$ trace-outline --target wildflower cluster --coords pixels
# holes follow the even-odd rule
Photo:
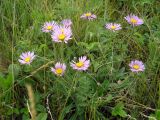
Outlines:
[[[143,20],[141,19],[137,16],[133,14],[131,14],[123,18],[126,20],[126,21],[134,27],[135,26],[139,26],[143,24]],[[113,23],[106,23],[105,28],[114,32],[122,29],[121,24]]]
[[[133,14],[131,14],[123,18],[126,20],[126,21],[134,27],[135,26],[139,26],[143,24],[144,23],[142,19],[141,19],[137,16]],[[145,69],[145,67],[142,61],[137,60],[133,60],[129,65],[130,69],[132,72],[137,72],[135,73],[142,71],[146,70]],[[105,28],[110,30],[114,32],[122,29],[121,24],[113,23],[107,23],[105,26]]]
[[[78,62],[74,62],[74,61],[70,63],[70,66],[74,69],[80,71],[86,71],[90,65],[90,61],[89,59],[88,61],[86,56],[81,56],[83,57],[80,57]],[[51,71],[55,74],[59,76],[62,76],[64,73],[66,69],[66,65],[67,64],[58,62],[56,63],[54,68],[52,67],[51,66]]]
[[[53,42],[63,42],[68,43],[68,42],[71,38],[72,34],[71,25],[72,25],[72,21],[69,19],[64,19],[66,20],[62,20],[60,24],[60,25],[56,22],[55,21],[49,22],[45,22],[43,26],[42,27],[42,32],[49,32],[51,33],[51,37]]]
[[[72,21],[69,19],[65,19],[60,22],[60,24],[54,21],[49,22],[45,22],[43,26],[42,27],[42,32],[49,33],[51,34],[52,41],[58,43],[65,42],[63,43],[68,43],[72,38],[72,31],[71,27],[72,25]],[[70,62],[70,66],[75,70],[80,71],[85,71],[89,68],[90,64],[90,60],[88,60],[86,56],[80,56],[78,60]],[[34,55],[34,52],[32,52],[28,51],[30,52],[25,52],[20,55],[20,59],[18,61],[22,64],[29,64],[29,66],[34,59],[35,59],[36,55]],[[63,76],[66,70],[67,66],[65,63],[57,62],[54,67],[51,67],[51,71],[58,76]],[[129,64],[129,66],[131,71],[134,72],[144,71],[145,67],[142,61],[134,60]],[[133,26],[138,26],[142,24],[143,24],[143,20],[132,14],[128,15],[129,16],[124,17],[127,22]],[[105,26],[105,28],[114,32],[122,29],[121,24],[113,23],[107,23]],[[90,12],[86,12],[88,13],[84,13],[80,18],[84,19],[89,20],[89,21],[97,18],[98,17]]]

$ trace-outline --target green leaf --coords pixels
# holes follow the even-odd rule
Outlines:
[[[100,63],[96,61],[95,62],[93,58],[93,64],[92,64],[94,68],[94,72],[96,72],[98,69],[100,65]]]
[[[156,110],[155,114],[157,119],[160,120],[160,110]]]
[[[74,106],[75,105],[71,104],[67,106],[66,106],[61,113],[60,117],[58,118],[61,120],[63,120],[66,114],[69,113]]]
[[[45,112],[46,108],[42,105],[41,104],[37,104],[36,109],[38,112]],[[37,100],[37,102],[38,102],[38,101]]]
[[[94,84],[93,80],[89,78],[86,76],[81,76],[83,77],[79,77],[78,82],[79,82],[79,86],[77,87],[75,95],[76,95],[76,103],[77,105],[82,107],[83,105],[83,107],[88,105],[89,101],[90,97],[91,98],[95,91],[94,92],[95,88],[94,90]]]
[[[85,47],[88,51],[92,51],[95,50],[100,46],[98,42],[93,42],[88,44],[84,42],[79,42],[78,45],[81,46]]]
[[[11,73],[10,74],[9,73],[5,82],[6,89],[7,89],[12,85],[13,77]]]
[[[108,80],[104,80],[104,82],[98,87],[98,91],[99,95],[103,95],[104,92],[106,92],[109,86],[109,81]]]
[[[4,89],[2,88],[4,88],[4,83],[5,79],[1,74],[0,76],[0,88]]]
[[[4,90],[9,89],[7,88],[11,87],[13,79],[12,74],[11,73],[7,75],[7,78],[5,78],[1,76],[0,77],[0,88],[2,88]]]
[[[149,117],[148,115],[149,119],[149,120],[160,120],[159,118],[157,119],[156,119],[156,115],[155,114],[151,114]]]
[[[108,102],[112,100],[113,98],[111,94],[109,94],[106,99],[105,101]]]
[[[38,51],[41,52],[45,49],[48,49],[48,46],[45,44],[41,44]]]
[[[23,120],[31,120],[29,114],[25,115],[27,114],[23,114],[22,119]]]
[[[97,42],[93,42],[89,44],[88,43],[87,48],[89,50],[94,50],[98,48],[99,43]]]
[[[155,0],[143,0],[139,1],[141,5],[148,4],[153,4]]]
[[[42,113],[38,114],[38,115],[36,119],[37,120],[47,120],[47,113]]]
[[[118,115],[122,117],[126,117],[127,115],[127,113],[123,110],[124,108],[124,104],[121,102],[119,103],[113,108],[112,113],[113,116],[118,116]]]
[[[14,77],[17,77],[20,71],[20,66],[17,64],[10,64],[8,68],[8,72],[11,73],[12,73],[12,72],[12,68],[14,72],[13,73],[14,73]]]

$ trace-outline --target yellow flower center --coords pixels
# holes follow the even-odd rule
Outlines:
[[[47,30],[51,30],[52,28],[52,26],[47,26]]]
[[[132,66],[134,67],[133,68],[137,70],[141,67],[140,66],[136,64]]]
[[[78,67],[82,67],[84,64],[84,63],[80,61],[81,62],[76,63],[77,68]]]
[[[63,70],[62,68],[57,68],[56,71],[57,74],[62,74]]]
[[[63,34],[63,33],[59,35],[58,38],[58,39],[63,41],[65,38],[66,37],[65,34]]]
[[[30,62],[31,58],[32,57],[26,57],[24,61],[26,62]]]
[[[130,22],[134,24],[138,23],[137,22],[137,20],[133,18],[131,18]]]
[[[114,30],[116,27],[117,26],[112,25],[111,28],[112,29]]]
[[[91,16],[91,13],[86,13],[85,16],[87,16],[87,17]]]

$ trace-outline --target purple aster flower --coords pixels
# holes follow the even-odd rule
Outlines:
[[[69,28],[67,27],[71,27],[72,23],[73,22],[69,19],[65,19],[61,21],[61,23],[64,27]]]
[[[83,16],[82,14],[80,18],[85,19],[92,20],[97,18],[98,17],[90,12],[87,13],[84,13]]]
[[[53,22],[45,22],[43,26],[42,27],[42,32],[47,32],[45,33],[50,32],[54,31],[54,30],[58,24],[56,22],[52,21]]]
[[[58,62],[56,63],[54,68],[52,67],[51,66],[51,71],[55,74],[59,76],[63,76],[64,73],[66,69],[66,65],[63,63]]]
[[[22,64],[29,64],[33,61],[36,56],[35,57],[34,52],[32,52],[28,51],[30,52],[25,52],[20,55],[20,59],[17,60]]]
[[[142,19],[141,19],[137,16],[133,14],[131,14],[129,15],[125,17],[124,17],[127,21],[127,22],[133,26],[138,26],[143,24],[144,23]]]
[[[63,42],[67,43],[71,38],[72,34],[71,28],[70,27],[68,28],[63,27],[59,26],[61,27],[56,27],[55,31],[53,32],[51,36],[53,41],[56,42]]]
[[[130,69],[133,73],[134,72],[144,71],[145,69],[145,67],[142,61],[136,60],[132,60],[134,61],[131,61],[130,65],[129,63]]]
[[[90,61],[89,59],[88,61],[86,56],[81,56],[80,58],[79,56],[79,61],[78,62],[72,61],[71,63],[71,67],[76,70],[81,71],[86,71],[90,65]]]
[[[121,26],[120,24],[112,23],[107,23],[105,26],[105,28],[113,31],[114,32],[123,28]]]

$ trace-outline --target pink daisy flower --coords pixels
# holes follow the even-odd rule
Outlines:
[[[105,28],[110,30],[114,32],[118,30],[122,29],[121,24],[111,23],[107,23],[105,26]]]
[[[85,19],[92,20],[97,18],[98,17],[90,12],[87,13],[84,13],[83,16],[82,14],[80,18]]]
[[[67,43],[71,38],[72,34],[71,28],[70,27],[68,28],[63,27],[59,26],[61,27],[56,27],[55,31],[53,32],[51,36],[53,41],[56,42],[63,42]]]
[[[125,17],[124,17],[127,21],[127,22],[133,26],[138,26],[143,24],[144,23],[142,19],[141,19],[137,16],[133,14],[131,14],[129,15]]]
[[[42,27],[42,32],[47,32],[45,33],[50,32],[54,31],[55,28],[58,24],[56,22],[52,21],[53,22],[45,22],[43,26]]]
[[[78,62],[72,61],[71,64],[70,64],[73,69],[80,71],[86,71],[90,65],[90,61],[89,59],[88,61],[86,56],[81,56],[80,58],[79,56],[79,61]]]
[[[145,69],[145,67],[142,61],[136,60],[132,60],[134,61],[131,61],[130,65],[129,63],[130,69],[133,73],[134,72],[144,71]]]
[[[72,23],[73,22],[69,19],[65,19],[61,21],[61,23],[64,27],[69,28],[67,27],[71,27]]]
[[[20,55],[20,59],[17,60],[22,64],[29,64],[33,61],[36,56],[35,57],[34,52],[32,52],[28,51],[30,52],[25,52]]]
[[[63,76],[66,69],[66,65],[63,63],[58,62],[55,64],[55,68],[51,67],[51,71],[55,74],[59,76]]]

